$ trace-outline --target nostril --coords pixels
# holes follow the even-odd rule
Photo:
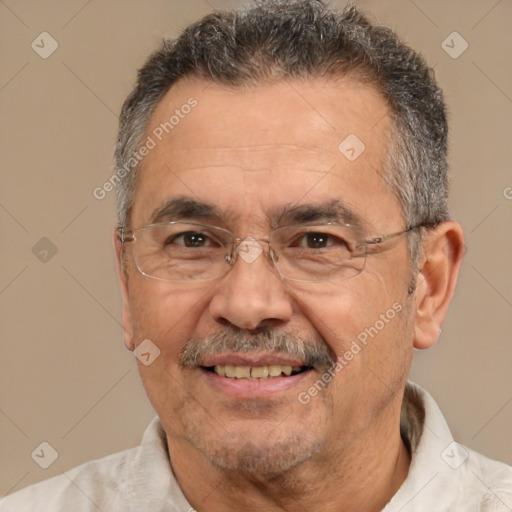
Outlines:
[[[224,326],[233,326],[233,325],[230,321],[223,317],[219,317],[215,319],[217,323],[218,323]]]

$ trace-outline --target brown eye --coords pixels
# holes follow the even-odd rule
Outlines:
[[[320,232],[307,232],[296,238],[295,242],[292,246],[300,247],[304,247],[310,249],[321,249],[329,247],[347,247],[348,244],[342,239],[331,234]]]
[[[310,233],[305,236],[305,243],[308,248],[323,248],[330,245],[330,236],[323,233]]]
[[[189,248],[199,248],[213,245],[212,244],[212,240],[205,234],[201,232],[196,232],[190,231],[188,232],[180,233],[167,240],[166,245],[173,244]]]

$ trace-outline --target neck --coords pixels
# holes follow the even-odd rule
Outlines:
[[[375,427],[366,431],[348,444],[345,439],[336,438],[336,444],[328,443],[329,448],[296,467],[276,476],[265,476],[222,471],[215,467],[199,452],[189,444],[168,439],[173,468],[183,493],[195,510],[213,512],[264,510],[271,512],[285,511],[290,512],[309,510],[321,510],[327,512],[347,512],[355,510],[364,510],[368,512],[380,512],[397,491],[407,476],[410,463],[410,456],[401,439],[398,422],[393,423],[392,428],[382,428],[382,422],[376,421]]]

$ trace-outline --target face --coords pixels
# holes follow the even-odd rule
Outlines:
[[[205,459],[218,468],[272,474],[310,460],[323,460],[369,436],[396,428],[402,390],[410,367],[412,335],[407,241],[404,235],[388,243],[385,251],[368,254],[363,272],[351,279],[308,283],[283,279],[272,265],[264,242],[262,254],[252,261],[239,257],[226,275],[212,281],[168,282],[143,276],[135,267],[128,243],[125,270],[121,274],[125,297],[124,318],[127,345],[131,350],[148,338],[161,352],[151,365],[138,364],[145,389],[164,426],[170,446],[190,459]],[[153,114],[147,134],[157,142],[143,160],[129,227],[136,229],[156,221],[180,221],[214,225],[230,231],[236,237],[268,238],[269,231],[281,227],[292,211],[295,223],[336,221],[357,223],[368,237],[404,230],[400,207],[383,179],[383,164],[390,137],[390,119],[385,102],[375,90],[348,80],[313,82],[283,82],[244,89],[232,89],[190,78],[178,82],[164,97]],[[331,369],[307,366],[297,350],[286,351],[286,342],[290,348],[303,346],[339,357]],[[184,347],[200,351],[199,365],[180,365]],[[247,379],[247,367],[258,368],[253,375],[264,375],[270,365],[280,376]],[[229,365],[240,378],[223,376],[211,371],[212,367]],[[179,119],[167,133],[160,128],[175,112]],[[341,144],[351,133],[364,143],[364,150],[350,139]],[[283,341],[276,353],[268,341],[274,338]],[[242,338],[249,346],[245,351],[233,349]],[[288,366],[300,369],[298,374],[285,375]],[[182,110],[192,96],[198,104]]]

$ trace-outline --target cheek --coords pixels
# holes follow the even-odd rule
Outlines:
[[[396,329],[403,319],[398,310],[403,310],[404,292],[399,290],[397,285],[391,291],[389,283],[378,274],[367,272],[352,279],[337,283],[323,283],[317,289],[311,286],[307,289],[295,291],[295,298],[302,312],[314,328],[326,341],[339,357],[352,347],[352,341],[360,341],[363,345],[368,339],[385,338],[385,334],[391,331],[390,327]],[[357,352],[357,346],[352,350]]]
[[[158,346],[162,353],[171,364],[177,363],[178,355],[182,345],[192,334],[206,305],[207,297],[214,285],[210,283],[198,285],[191,283],[182,284],[162,282],[142,277],[134,279],[129,291],[129,301],[132,314],[135,346],[145,339],[149,339]]]
[[[359,276],[343,282],[324,284],[316,291],[312,287],[297,294],[297,300],[301,302],[301,308],[313,328],[317,331],[336,354],[338,358],[334,371],[335,377],[329,393],[333,402],[344,401],[349,409],[351,402],[357,409],[357,400],[361,400],[366,396],[378,396],[387,389],[397,389],[406,377],[412,351],[409,341],[410,335],[407,318],[409,318],[408,299],[403,275],[396,279],[384,278],[382,274],[370,268]]]
[[[408,314],[405,302],[405,295],[400,296],[396,289],[390,293],[384,285],[385,281],[368,274],[358,282],[358,277],[336,284],[324,285],[315,292],[312,288],[296,295],[301,302],[302,309],[313,329],[319,333],[337,356],[337,361],[320,379],[326,377],[330,382],[323,395],[325,402],[317,401],[316,406],[334,411],[336,424],[345,432],[358,431],[362,425],[367,425],[394,400],[407,377],[412,349],[407,347],[405,327]]]

